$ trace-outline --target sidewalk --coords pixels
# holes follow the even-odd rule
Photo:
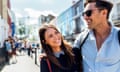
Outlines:
[[[1,72],[40,72],[40,70],[39,66],[35,65],[34,60],[29,57],[26,55],[22,56],[17,56],[17,63],[15,64],[7,65],[3,68]]]

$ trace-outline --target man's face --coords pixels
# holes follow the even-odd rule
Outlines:
[[[85,8],[84,11],[83,16],[87,24],[89,29],[95,29],[97,26],[98,28],[98,26],[100,23],[102,19],[101,20],[102,17],[100,9],[95,6],[96,3],[92,2],[94,3],[88,3]]]

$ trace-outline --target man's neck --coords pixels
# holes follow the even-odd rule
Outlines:
[[[111,25],[107,22],[103,22],[105,23],[100,25],[100,26],[93,30],[95,35],[95,36],[104,37],[104,36],[108,36],[111,30]]]
[[[111,26],[108,24],[100,24],[102,25],[92,31],[94,31],[94,33],[96,40],[97,46],[98,52],[101,47],[103,43],[109,35],[111,30]]]

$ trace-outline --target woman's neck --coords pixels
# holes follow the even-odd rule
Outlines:
[[[61,51],[61,48],[59,47],[55,47],[51,49],[54,51],[52,52],[56,53]]]

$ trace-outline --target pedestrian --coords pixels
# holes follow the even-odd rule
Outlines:
[[[12,64],[16,64],[17,63],[16,54],[15,41],[13,38],[9,40],[11,41],[10,42],[12,50],[11,55],[12,53],[11,62]]]
[[[118,38],[118,33],[120,29],[114,26],[113,25],[109,20],[109,16],[112,9],[113,5],[112,3],[106,0],[87,0],[85,3],[83,15],[84,20],[85,19],[87,26],[88,26],[86,30],[81,33],[80,33],[79,37],[75,40],[75,42],[73,46],[75,48],[80,48],[81,52],[83,67],[83,72],[120,72],[120,44]],[[81,40],[83,41],[81,48],[80,47]],[[82,40],[83,38],[81,37],[85,36],[86,35],[85,39],[84,37],[85,40]],[[87,36],[86,33],[87,33],[88,33]],[[85,31],[87,30],[88,32]]]
[[[11,47],[10,49],[10,44],[7,38],[4,42],[5,55],[5,60],[8,65],[9,63],[9,54]]]
[[[55,26],[51,24],[44,24],[44,26],[43,24],[39,30],[39,35],[41,44],[43,51],[44,53],[45,51],[46,57],[45,55],[42,59],[41,57],[40,66],[40,72],[81,72],[79,71],[79,67],[77,63],[76,61],[75,63],[75,58],[73,53],[72,52],[72,47],[64,40],[62,35],[61,34]]]
[[[10,39],[8,38],[5,43],[7,56],[7,64],[10,64],[10,62],[12,55],[12,48],[10,43]]]

